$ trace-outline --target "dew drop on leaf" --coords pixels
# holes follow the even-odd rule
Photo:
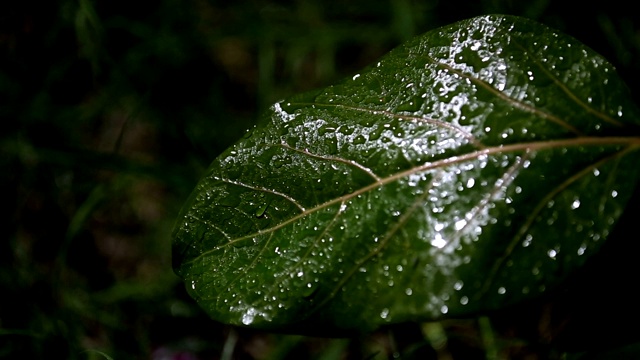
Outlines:
[[[454,289],[458,291],[462,289],[463,287],[463,282],[461,281],[457,281],[454,285]]]
[[[574,210],[580,207],[580,201],[579,199],[575,199],[572,203],[571,205],[571,209]]]
[[[387,318],[389,315],[389,309],[387,308],[385,308],[381,311],[380,316],[383,319],[387,319]]]
[[[472,311],[491,311],[531,298],[532,293],[557,286],[603,245],[640,178],[637,125],[640,114],[619,86],[623,82],[606,61],[574,39],[532,21],[509,16],[481,16],[426,33],[384,56],[379,63],[335,85],[291,97],[273,105],[259,124],[213,161],[182,209],[173,234],[174,269],[191,295],[218,321],[284,332],[295,321],[296,329],[318,331],[320,322],[330,335],[334,325],[348,331],[367,331],[397,320],[437,320],[444,316],[467,316]]]
[[[405,294],[409,296],[411,296],[413,294],[413,290],[410,288],[406,288],[405,290]]]

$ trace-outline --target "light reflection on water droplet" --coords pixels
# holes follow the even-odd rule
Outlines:
[[[447,243],[442,236],[442,234],[438,233],[434,236],[436,237],[430,242],[432,246],[436,247],[440,249],[444,247]]]
[[[498,293],[501,294],[505,294],[506,292],[506,288],[504,287],[499,287],[498,289]]]
[[[381,311],[380,316],[383,319],[387,319],[387,318],[389,314],[389,309],[385,308]]]
[[[453,285],[454,289],[458,291],[462,289],[464,284],[462,281],[458,281]]]
[[[552,259],[555,259],[557,254],[557,251],[555,249],[551,249],[547,251],[548,256]]]
[[[571,205],[571,209],[574,210],[580,207],[580,201],[579,199],[575,199]]]
[[[577,251],[577,254],[580,256],[584,254],[586,250],[586,244],[583,243],[579,248]]]
[[[470,180],[469,178],[466,184],[467,189],[468,188],[472,188],[475,184],[475,179],[471,178]]]
[[[440,310],[442,314],[444,314],[448,313],[448,307],[445,305],[443,305]]]
[[[411,296],[412,294],[412,290],[411,288],[407,288],[405,291],[406,295]]]
[[[527,235],[523,241],[522,244],[523,247],[528,247],[530,245],[533,238],[531,234],[527,234]]]
[[[614,189],[611,193],[611,196],[614,198],[618,196],[618,192],[615,190]]]
[[[256,314],[257,316],[257,312],[256,309],[251,307],[242,315],[242,323],[245,325],[250,325],[253,321]]]

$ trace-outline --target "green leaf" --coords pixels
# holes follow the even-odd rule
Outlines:
[[[471,315],[528,299],[557,286],[604,243],[637,183],[639,174],[640,116],[611,64],[576,40],[534,22],[510,16],[482,16],[428,32],[395,49],[371,67],[337,85],[277,102],[266,114],[262,123],[214,161],[184,206],[174,232],[174,267],[189,292],[211,316],[222,322],[272,330],[333,335],[348,331],[368,331],[384,324]]]

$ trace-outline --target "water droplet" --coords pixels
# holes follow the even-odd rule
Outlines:
[[[412,290],[411,288],[407,288],[405,291],[406,295],[411,296],[412,294]]]
[[[269,202],[266,202],[256,209],[255,215],[257,218],[261,218],[264,217],[267,207],[268,209]]]
[[[380,316],[383,319],[387,319],[387,318],[389,314],[389,309],[385,308],[381,311]]]
[[[440,310],[442,314],[444,314],[448,313],[448,307],[445,305],[443,305]]]
[[[385,127],[383,126],[377,126],[377,127],[371,130],[368,135],[370,140],[375,140],[379,139],[382,134],[385,130]]]
[[[332,136],[333,137],[329,137],[325,138],[325,143],[328,148],[327,150],[329,154],[336,154],[338,151],[338,142],[336,138]]]
[[[523,241],[522,244],[523,247],[528,247],[530,245],[533,238],[531,234],[527,234],[527,235]]]
[[[462,289],[464,284],[463,283],[462,281],[458,281],[453,285],[454,289],[458,291]]]
[[[571,205],[571,209],[574,210],[580,207],[580,201],[579,199],[575,199]]]
[[[506,292],[506,291],[505,287],[499,287],[498,289],[498,293],[501,294],[505,294]]]
[[[352,143],[357,145],[362,144],[364,144],[366,142],[366,138],[362,135],[358,135],[353,139]]]
[[[454,226],[455,228],[455,230],[460,230],[464,228],[467,223],[467,221],[463,219],[464,220],[460,220],[456,221]]]
[[[464,305],[468,304],[469,300],[467,296],[462,296],[464,297],[461,297],[460,302],[463,306]]]
[[[583,243],[578,249],[577,252],[578,255],[580,256],[584,254],[586,250],[587,245]]]
[[[467,189],[468,188],[472,188],[475,184],[475,179],[471,178],[470,180],[469,178],[466,184]]]
[[[192,289],[195,290],[196,288],[196,282],[194,281],[192,281]]]
[[[444,247],[447,243],[445,239],[443,237],[441,233],[436,233],[435,236],[435,238],[430,242],[432,246],[433,246],[440,249]]]
[[[255,308],[251,307],[243,314],[242,319],[242,323],[245,325],[250,325],[253,321],[256,314],[257,316],[257,312]]]
[[[551,259],[555,259],[557,254],[557,251],[555,249],[552,249],[548,250],[547,254]]]
[[[611,195],[614,199],[615,198],[618,196],[618,192],[615,190],[614,189],[611,193]]]

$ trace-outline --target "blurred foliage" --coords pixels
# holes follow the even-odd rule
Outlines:
[[[395,358],[544,358],[560,356],[551,344],[564,337],[555,330],[568,328],[549,319],[554,311],[572,312],[572,302],[553,309],[540,305],[525,314],[520,310],[486,318],[398,326],[355,339],[322,339],[270,334],[227,327],[209,320],[194,304],[171,271],[170,233],[177,211],[210,161],[254,124],[261,110],[281,97],[331,83],[353,73],[411,36],[459,20],[486,13],[503,13],[530,17],[574,36],[608,58],[628,81],[635,99],[640,99],[640,28],[631,3],[615,0],[589,7],[580,2],[493,0],[470,1],[404,0],[339,2],[314,0],[277,1],[253,0],[226,2],[212,0],[110,1],[80,0],[28,1],[5,3],[0,14],[0,118],[4,120],[0,138],[0,190],[5,210],[1,219],[0,280],[0,358],[160,359]]]

